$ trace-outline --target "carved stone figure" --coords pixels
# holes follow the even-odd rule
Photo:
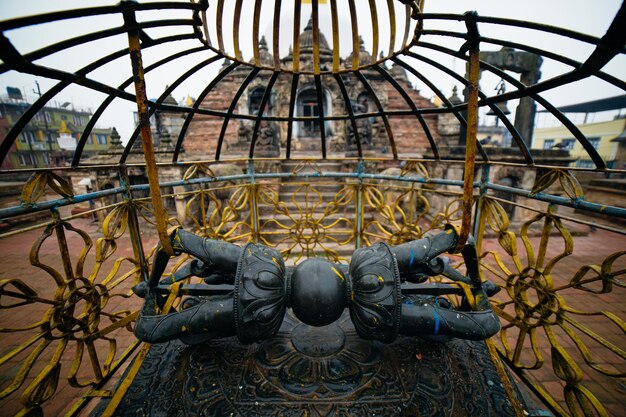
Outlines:
[[[257,142],[256,144],[259,148],[270,149],[277,148],[279,145],[278,130],[274,122],[263,121],[260,125]]]
[[[370,148],[372,145],[372,125],[369,118],[357,118],[354,124],[350,122],[346,122],[347,136],[348,150],[353,151],[357,149],[357,140],[359,140],[362,148]],[[355,102],[351,103],[354,114],[362,114],[367,112],[367,108],[365,104]],[[356,124],[356,134],[355,131],[355,126]]]
[[[238,144],[241,145],[249,144],[251,140],[252,136],[252,129],[248,124],[243,121],[240,121],[239,124],[237,134],[238,132]]]

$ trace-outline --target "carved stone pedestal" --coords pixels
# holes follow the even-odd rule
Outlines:
[[[300,323],[289,311],[280,330],[273,338],[247,346],[239,344],[236,337],[216,341],[203,345],[187,346],[178,341],[154,345],[118,409],[119,416],[155,415],[180,416],[188,415],[207,416],[494,416],[514,415],[484,343],[455,340],[442,344],[401,336],[393,343],[388,345],[359,338],[347,313],[330,326],[316,328]]]

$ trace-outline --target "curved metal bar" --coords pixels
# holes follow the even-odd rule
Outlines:
[[[332,27],[333,39],[333,57],[332,72],[335,73],[339,72],[341,62],[340,53],[339,28],[338,21],[337,0],[330,0],[331,23]]]
[[[293,52],[292,71],[295,73],[299,72],[300,66],[300,35],[301,13],[301,0],[295,0],[294,10],[293,29]]]
[[[245,91],[250,82],[256,77],[260,70],[260,68],[254,68],[243,81],[235,95],[232,100],[223,122],[218,141],[216,152],[216,160],[220,159],[223,142],[230,119],[234,115],[234,111],[241,96]]]
[[[370,16],[371,21],[372,25],[373,43],[372,48],[372,56],[373,60],[377,60],[379,45],[379,26],[377,8],[376,4],[376,0],[369,0]]]
[[[543,49],[515,42],[500,39],[480,36],[481,42],[508,47],[536,54],[576,68],[582,65],[582,63],[574,60]],[[619,88],[626,90],[626,82],[623,81],[607,73],[600,71],[595,71],[592,75],[605,81]],[[467,37],[466,33],[440,30],[424,30],[421,34],[438,36],[451,37],[462,39],[466,39]],[[428,42],[424,42],[423,45],[429,44]]]
[[[250,148],[249,157],[251,160],[254,156],[254,151],[258,135],[258,132],[263,114],[266,106],[270,98],[272,93],[272,89],[275,82],[280,73],[279,71],[275,71],[272,75],[265,89],[256,118],[251,141]]]
[[[3,163],[11,147],[14,143],[18,136],[40,109],[44,107],[47,102],[51,100],[54,96],[60,92],[66,87],[72,83],[72,80],[66,80],[56,85],[46,92],[24,112],[11,129],[7,132],[6,136],[0,146],[0,164]]]
[[[150,28],[173,26],[196,26],[198,23],[190,19],[169,19],[171,20],[154,21],[139,23],[128,27],[124,26],[112,29],[108,29],[91,33],[62,41],[31,52],[22,56],[23,59],[31,62],[45,57],[61,51],[93,41],[102,39],[113,36],[125,34],[129,30],[138,30]],[[11,66],[6,62],[0,65],[0,75],[11,69]]]
[[[396,57],[390,59],[395,63],[401,66],[406,70],[415,76],[421,81],[425,83],[446,105],[448,109],[452,111],[452,112],[463,127],[467,127],[467,121],[457,109],[456,106],[452,104],[441,90],[440,90],[421,73],[411,66]],[[445,73],[449,75],[454,74],[456,79],[462,82],[466,87],[468,83],[466,79],[453,72],[452,69]],[[407,53],[406,56],[416,57]],[[441,67],[446,68],[442,65]]]
[[[484,42],[491,43],[522,50],[542,56],[571,66],[575,68],[579,67],[582,63],[571,59],[545,50],[514,42],[486,37],[481,37],[481,41]],[[626,90],[626,82],[623,81],[605,72],[599,71],[595,71],[592,75],[605,81],[621,89]]]
[[[262,0],[258,0],[254,2],[252,33],[253,58],[255,66],[260,66],[261,64],[259,49],[259,24],[262,2]]]
[[[78,166],[82,155],[83,150],[87,140],[88,136],[99,119],[104,112],[116,97],[112,96],[108,96],[93,114],[82,133],[73,156],[71,164],[73,166]],[[144,74],[166,63],[183,56],[206,50],[206,46],[202,46],[178,52],[152,64],[144,68]],[[176,36],[163,38],[155,41],[145,48],[145,49],[164,43],[186,39],[190,39],[189,36],[181,39],[178,35]],[[118,86],[119,89],[124,89],[133,82],[133,77],[131,76]],[[127,50],[122,50],[123,55],[127,54]]]
[[[292,80],[290,99],[289,106],[287,138],[286,143],[286,158],[290,160],[291,152],[291,145],[293,130],[293,119],[296,101],[299,79],[299,73],[293,73]]]
[[[356,141],[358,157],[363,158],[361,140],[356,121],[352,107],[351,101],[349,97],[344,83],[342,79],[340,74],[334,74],[334,77],[340,89],[344,102],[345,108],[348,114],[350,122],[351,122]]]
[[[358,30],[358,20],[356,12],[356,8],[353,1],[348,1],[350,16],[351,23],[352,41],[352,61],[351,65],[353,70],[357,70],[359,67],[360,50],[360,46]]]
[[[319,20],[319,1],[313,0],[311,5],[312,9],[312,24],[313,46],[313,71],[316,75],[320,73],[320,60],[319,39],[320,35]]]
[[[398,92],[403,98],[409,106],[414,112],[426,135],[429,142],[435,159],[439,159],[439,152],[436,144],[429,127],[413,101],[406,92],[392,76],[385,70],[379,67],[379,65],[374,65],[373,68],[379,72]]]
[[[187,116],[184,122],[175,147],[173,157],[173,162],[177,162],[186,132],[191,121],[204,99],[208,94],[222,79],[239,66],[239,63],[235,62],[221,71],[207,86],[201,93],[193,104],[192,111]]]
[[[235,57],[237,61],[243,62],[243,56],[242,58],[239,42],[240,23],[241,17],[241,12],[243,0],[236,0],[235,5],[234,13],[233,30],[233,42]]]
[[[391,56],[395,48],[396,34],[396,25],[395,8],[393,0],[387,0],[389,23],[390,36],[389,45],[387,56]],[[377,59],[374,56],[373,59]]]
[[[571,38],[596,45],[600,43],[600,39],[596,37],[571,30],[544,24],[505,18],[501,18],[485,16],[477,16],[477,23],[486,23],[510,26],[536,30],[563,36]],[[424,20],[449,20],[464,21],[465,19],[464,15],[456,14],[434,13],[425,13],[420,16]]]
[[[580,68],[579,71],[587,75],[590,75],[604,67],[614,57],[619,54],[626,51],[625,47],[626,43],[626,28],[624,24],[626,20],[626,4],[624,1],[619,10],[605,34],[602,38],[600,43]]]
[[[326,143],[325,115],[324,100],[324,91],[322,87],[320,76],[319,74],[314,75],[314,80],[316,88],[316,92],[318,104],[318,117],[320,128],[320,134],[321,144],[322,156],[325,160],[327,154]]]
[[[272,43],[272,47],[274,62],[274,66],[276,70],[281,70],[280,59],[280,52],[279,48],[280,42],[280,20],[282,4],[282,0],[275,0],[274,7],[274,19],[273,24]]]
[[[488,105],[505,125],[508,129],[524,157],[526,161],[531,164],[534,163],[532,155],[528,147],[515,127],[499,108],[496,104],[489,103]],[[395,57],[391,59],[398,63],[417,77],[436,93],[453,113],[463,126],[467,127],[467,121],[438,88],[418,71],[409,65]],[[426,57],[416,54],[410,52],[406,52],[406,56],[414,58],[431,65],[456,79],[467,87],[468,81],[464,78],[448,68],[437,62]],[[487,155],[482,145],[478,142],[478,149],[484,160]],[[487,98],[486,94],[482,93],[479,88],[478,94],[482,101]]]
[[[197,64],[181,75],[175,80],[172,83],[169,87],[165,89],[163,93],[157,98],[156,103],[157,105],[161,103],[183,82],[192,75],[201,69],[212,64],[215,61],[222,59],[222,56],[216,55],[205,60]],[[121,159],[121,163],[125,162],[126,158],[133,146],[140,132],[140,126],[137,126],[131,135],[125,149]],[[148,113],[150,117],[156,112],[157,108],[156,106],[149,106]]]
[[[222,24],[223,20],[224,4],[224,0],[218,0],[216,8],[216,28],[218,47],[220,51],[224,51],[223,32],[223,26]]]
[[[398,159],[397,149],[394,138],[393,133],[386,114],[382,105],[380,101],[367,80],[360,71],[356,70],[354,73],[358,78],[364,86],[370,96],[374,102],[384,123],[389,142],[392,149],[393,159],[396,160]]]
[[[122,2],[116,5],[87,8],[61,11],[16,18],[0,22],[0,31],[5,31],[40,24],[70,19],[94,16],[99,15],[119,13],[132,10],[137,11],[162,10],[182,9],[186,10],[203,11],[208,7],[208,3],[204,0],[196,3],[188,2],[189,3],[174,2],[142,3],[130,2]]]
[[[581,144],[586,150],[598,169],[605,169],[606,165],[598,153],[588,141],[584,135],[566,116],[535,92],[536,88],[540,83],[528,87],[505,72],[482,61],[480,64],[482,70],[487,70],[504,79],[516,87],[519,91],[512,93],[508,92],[498,96],[497,101],[504,101],[517,98],[526,95],[532,98],[543,106],[568,128],[573,135]],[[460,59],[467,60],[465,55],[451,49],[440,46],[419,42],[415,45],[447,53]],[[485,105],[496,102],[495,100],[488,98],[480,101],[479,105]],[[547,89],[545,83],[539,90]],[[416,54],[407,52],[411,56],[420,56]],[[576,75],[572,80],[580,79]],[[567,83],[563,82],[560,85]]]
[[[39,108],[34,108],[23,115],[18,123],[23,123],[25,126],[39,109],[45,105],[44,98],[49,99],[59,92],[67,85],[73,83],[79,84],[83,86],[108,95],[114,98],[121,98],[135,102],[135,96],[118,88],[114,88],[107,85],[88,78],[81,74],[77,73],[69,73],[37,65],[20,59],[21,62],[15,66],[15,69],[25,73],[59,80],[62,81],[46,93],[39,99],[43,100],[38,104]],[[5,36],[0,36],[0,48],[3,60],[8,55],[12,61],[19,54]],[[12,129],[0,146],[0,154],[3,159],[19,133],[18,131]]]
[[[497,191],[503,191],[553,204],[570,207],[593,213],[598,213],[626,219],[626,208],[613,206],[581,200],[574,200],[568,197],[558,196],[541,192],[533,194],[529,190],[525,190],[492,183],[486,183],[487,188]],[[62,207],[124,192],[124,187],[117,188],[36,203],[27,206],[21,205],[0,209],[0,219],[10,218],[19,215],[28,214]],[[406,182],[407,183],[433,184],[456,187],[462,187],[463,182],[459,180],[411,178],[387,175],[371,174],[324,172],[313,176],[322,178],[363,179]],[[216,182],[245,180],[250,178],[245,174],[238,175],[217,177],[206,177],[189,180],[167,181],[159,183],[161,187],[172,187],[193,184],[207,184]],[[273,173],[256,174],[259,178],[270,179],[298,178],[304,180],[311,177],[311,174]],[[149,190],[148,184],[131,185],[131,191],[145,191]],[[118,165],[99,165],[95,166],[85,166],[80,168],[89,169],[116,168]],[[618,174],[624,174],[625,170],[606,170]],[[12,171],[3,171],[3,173],[23,172],[26,170],[14,170]],[[541,165],[537,167],[549,169],[554,168],[553,166]],[[63,171],[71,168],[64,167],[55,170]],[[457,159],[444,162],[458,163]],[[493,164],[509,165],[505,163],[493,162]],[[478,188],[479,184],[475,182],[473,187]],[[159,164],[159,166],[171,166],[168,164]],[[27,171],[44,171],[42,169]],[[591,171],[585,168],[585,172]],[[132,164],[138,166],[142,165]]]
[[[405,8],[405,29],[403,38],[402,43],[402,50],[406,47],[408,43],[408,39],[410,31],[411,12],[410,5],[406,3]]]

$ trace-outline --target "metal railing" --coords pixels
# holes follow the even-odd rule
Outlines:
[[[148,277],[152,255],[167,226],[181,225],[203,236],[238,243],[253,241],[276,247],[291,264],[316,255],[345,263],[353,249],[381,241],[396,244],[416,239],[451,222],[475,234],[481,254],[481,274],[504,289],[491,300],[504,325],[499,337],[485,342],[516,412],[523,415],[502,362],[556,415],[619,415],[625,396],[619,386],[624,375],[626,325],[620,305],[623,296],[625,207],[600,201],[587,201],[576,173],[623,176],[626,171],[609,167],[578,128],[540,94],[592,76],[623,92],[626,82],[601,70],[608,61],[624,53],[623,19],[626,9],[624,5],[602,39],[563,29],[517,20],[466,15],[422,13],[423,1],[386,2],[392,22],[392,10],[403,11],[406,25],[389,36],[392,46],[403,32],[402,49],[389,48],[387,58],[430,87],[446,103],[443,107],[419,108],[376,58],[370,63],[359,61],[358,25],[352,24],[353,55],[349,67],[341,67],[337,48],[333,51],[332,68],[320,65],[319,2],[312,3],[313,51],[311,68],[300,68],[298,58],[285,68],[278,59],[269,64],[262,62],[258,43],[261,2],[255,2],[253,22],[253,63],[244,60],[237,46],[240,21],[233,22],[235,52],[224,48],[223,1],[216,1],[215,23],[207,18],[208,2],[121,3],[117,5],[58,12],[0,21],[0,75],[11,71],[50,78],[56,82],[9,127],[0,146],[0,159],[5,160],[19,134],[56,94],[75,84],[106,95],[82,133],[70,167],[0,171],[3,180],[29,173],[20,195],[13,195],[0,211],[0,244],[5,256],[0,278],[0,331],[2,338],[0,401],[3,411],[20,415],[79,415],[93,398],[105,398],[102,415],[113,414],[151,346],[137,342],[131,331],[142,301],[130,289]],[[586,149],[595,168],[578,168],[544,164],[497,105],[517,98],[530,98],[553,114]],[[116,100],[137,103],[141,122],[117,154],[119,161],[96,166],[80,157],[94,125]],[[125,21],[22,54],[4,33],[45,23],[113,15]],[[570,68],[560,75],[526,85],[503,70],[479,58],[480,43],[513,48],[555,60]],[[319,159],[294,160],[294,123],[319,123],[323,133],[327,122],[353,125],[355,144],[354,159],[328,149],[325,134],[320,133]],[[571,39],[596,49],[582,63],[538,47],[481,36],[478,29],[490,25],[515,27]],[[346,105],[344,114],[294,116],[295,96],[301,78],[309,77],[322,104],[322,83],[333,82]],[[376,110],[354,115],[346,89],[347,80],[358,81],[366,91],[374,92],[364,72],[371,71],[391,86],[407,104],[407,109],[388,108],[375,96]],[[262,104],[256,114],[238,113],[238,101],[249,84],[257,78],[268,86],[260,104],[268,102],[278,75],[289,77],[292,93],[284,114],[265,114]],[[514,146],[501,163],[475,140],[476,109],[488,105],[510,132]],[[125,38],[121,48],[74,71],[43,66],[40,60],[71,48],[118,36]],[[195,117],[216,117],[222,122],[208,161],[178,162],[189,126]],[[170,152],[171,162],[155,161],[147,119],[158,110],[184,113],[184,124]],[[180,74],[156,100],[146,100],[143,74],[197,52],[208,52],[207,60]],[[424,117],[451,114],[467,132],[466,163],[445,156],[436,132]],[[431,157],[421,159],[398,153],[393,117],[416,120]],[[215,68],[226,63],[189,106],[166,104],[166,97],[200,68]],[[388,158],[369,158],[356,126],[357,119],[378,118],[390,151]],[[209,109],[202,103],[209,93],[238,67],[251,68],[226,109]],[[230,119],[254,123],[248,150],[227,158],[231,171],[221,171]],[[286,123],[287,138],[278,150],[282,158],[258,158],[259,129],[264,122]],[[416,67],[434,69],[471,90],[466,103],[452,103]],[[127,56],[130,48],[134,66],[119,86],[98,81],[91,73]],[[498,96],[477,89],[478,69],[503,79],[515,89]],[[143,68],[140,52],[180,41],[195,42]],[[113,183],[110,188],[76,194],[76,180],[94,174]],[[433,51],[471,64],[467,79],[427,55]],[[140,134],[148,159],[139,165],[128,160]],[[187,281],[171,290],[164,308],[179,305]],[[444,31],[425,23],[461,22],[468,31]],[[464,41],[459,51],[435,41],[440,38]],[[186,13],[185,18],[153,17],[158,10]],[[167,36],[152,38],[148,32],[158,28],[172,30]],[[520,179],[515,187],[498,183],[511,175]],[[336,8],[331,11],[334,43],[337,38]],[[279,42],[278,19],[274,19],[274,50]],[[299,54],[299,27],[294,30],[295,57]],[[187,260],[181,255],[172,264],[169,274]],[[131,183],[131,171],[141,173],[142,181]],[[586,215],[608,215],[606,224]],[[135,92],[126,90],[135,81]]]
[[[2,393],[7,409],[33,411],[40,407],[52,414],[61,412],[54,398],[69,389],[82,389],[83,398],[65,412],[77,415],[91,397],[121,397],[130,381],[114,386],[108,380],[135,355],[139,346],[130,331],[141,303],[130,289],[146,276],[157,240],[154,230],[154,216],[149,198],[132,196],[147,189],[147,185],[129,185],[124,168],[118,169],[119,188],[74,196],[65,180],[50,171],[38,171],[24,188],[22,206],[0,210],[2,218],[40,210],[50,213],[50,221],[0,234],[3,246],[31,239],[30,255],[15,256],[16,270],[6,269],[0,287],[2,333],[9,337],[4,339],[3,375],[9,376]],[[619,305],[610,301],[620,299],[626,252],[610,245],[604,250],[582,256],[576,246],[575,231],[590,226],[623,239],[626,229],[559,213],[557,207],[575,206],[579,211],[611,213],[615,218],[626,218],[626,208],[607,207],[584,201],[573,175],[565,170],[549,171],[538,178],[531,190],[500,186],[489,181],[488,171],[502,166],[480,165],[481,180],[474,184],[475,233],[482,252],[482,274],[505,289],[491,301],[504,324],[499,340],[489,341],[502,359],[557,414],[607,414],[611,406],[595,397],[593,392],[622,378],[618,362],[626,357],[622,349],[624,324]],[[461,173],[459,162],[445,163],[447,174],[443,179],[429,176],[436,167],[429,161],[407,161],[403,168],[382,170],[390,161],[372,160],[343,165],[341,172],[322,172],[313,160],[291,165],[289,172],[259,173],[252,171],[254,164],[239,165],[240,175],[217,176],[209,164],[192,164],[180,169],[181,180],[162,184],[164,206],[170,211],[169,224],[177,224],[206,237],[238,243],[256,241],[279,249],[288,262],[297,263],[306,257],[323,256],[335,262],[346,262],[354,248],[380,241],[397,244],[418,238],[449,223],[458,223],[461,216],[462,181],[452,175]],[[70,208],[90,200],[96,202],[96,208],[77,215],[63,215]],[[518,198],[515,202],[492,195],[504,189]],[[182,255],[172,263],[171,274],[187,259]],[[513,224],[504,207],[515,206]],[[574,274],[562,266],[574,262],[578,268]],[[562,385],[562,392],[554,392],[554,383]],[[564,196],[555,195],[563,183]],[[604,362],[609,354],[615,362]],[[119,202],[109,203],[116,194]],[[181,186],[176,193],[166,191]]]

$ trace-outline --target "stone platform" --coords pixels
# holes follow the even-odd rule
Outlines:
[[[233,338],[191,346],[176,341],[153,345],[139,372],[117,410],[120,416],[318,416],[497,416],[514,415],[484,343],[455,340],[444,343],[431,342],[408,337],[400,337],[390,345],[359,339],[347,313],[334,324],[321,328],[306,326],[288,313],[277,336],[260,343],[244,346]]]

